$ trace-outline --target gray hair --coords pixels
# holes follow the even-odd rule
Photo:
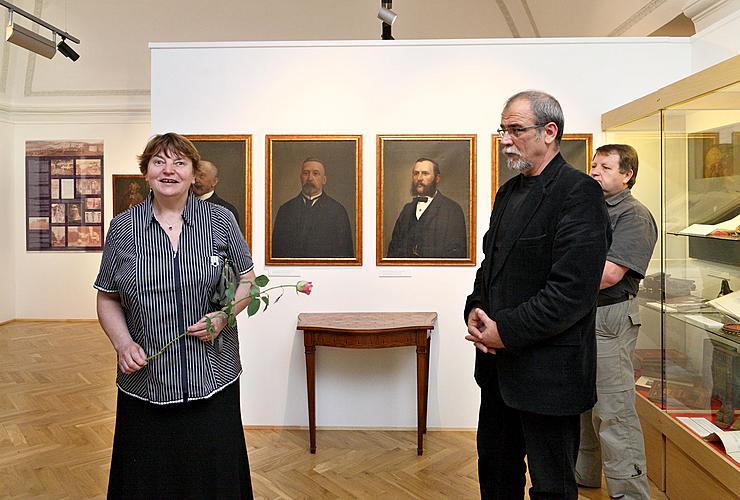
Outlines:
[[[564,128],[564,116],[559,102],[552,96],[544,92],[535,90],[527,90],[518,93],[509,98],[506,102],[504,109],[508,108],[511,103],[518,100],[525,100],[529,102],[536,121],[536,125],[545,125],[552,122],[557,126],[558,130],[555,140],[559,147]]]
[[[216,165],[212,162],[208,160],[204,160],[202,159],[201,158],[200,163],[207,167],[209,164],[213,169],[213,173],[215,177],[218,177],[218,169]]]

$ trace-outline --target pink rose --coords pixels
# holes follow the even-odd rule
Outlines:
[[[311,293],[313,286],[312,282],[308,281],[299,281],[296,285],[296,290],[301,293],[308,295]]]

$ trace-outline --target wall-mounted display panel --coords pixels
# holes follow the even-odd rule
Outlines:
[[[104,234],[102,212],[103,202],[103,141],[80,141],[58,140],[54,141],[26,141],[26,249],[33,251],[97,251],[102,250]]]

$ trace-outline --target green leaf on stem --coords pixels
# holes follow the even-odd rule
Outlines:
[[[257,286],[262,287],[266,286],[269,282],[269,278],[265,275],[261,275],[256,277],[255,282]]]
[[[265,295],[261,297],[261,298],[265,305],[265,310],[268,308],[270,300],[269,299],[269,295]]]
[[[233,309],[235,305],[233,302],[222,308],[221,312],[223,313],[226,318],[233,316]]]
[[[247,309],[248,313],[249,318],[250,317],[254,315],[259,311],[260,305],[260,301],[258,300],[251,300],[249,304]]]
[[[255,298],[259,296],[261,292],[260,291],[260,287],[253,284],[251,285],[249,293],[250,297]]]

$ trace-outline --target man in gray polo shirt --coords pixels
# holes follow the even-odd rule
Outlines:
[[[630,145],[610,144],[598,148],[592,161],[590,174],[601,186],[607,206],[613,233],[613,238],[601,278],[596,321],[597,349],[597,390],[598,400],[594,408],[581,415],[581,439],[576,468],[576,478],[579,486],[600,487],[602,463],[610,498],[650,499],[642,430],[635,410],[634,376],[632,360],[640,324],[639,311],[636,295],[640,281],[645,275],[657,238],[657,226],[649,210],[632,195],[630,189],[635,183],[638,170],[638,155]]]

